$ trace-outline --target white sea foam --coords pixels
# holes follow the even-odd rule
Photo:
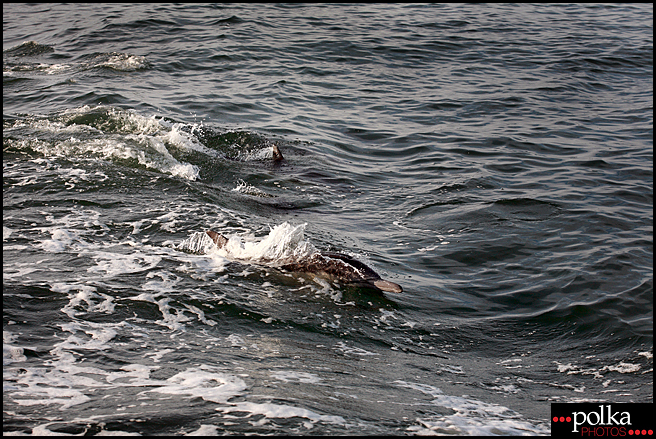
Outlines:
[[[294,261],[303,260],[318,251],[309,241],[304,240],[304,231],[307,223],[293,226],[285,222],[279,225],[272,227],[269,234],[260,240],[250,237],[230,236],[224,247],[216,250],[219,254],[233,260],[238,260],[275,266]]]
[[[111,349],[110,341],[117,335],[117,331],[109,325],[101,325],[90,323],[76,323],[60,324],[62,330],[73,333],[62,342],[55,344],[56,348],[68,350],[78,350],[82,349],[95,351]]]
[[[184,240],[178,244],[175,248],[180,250],[194,253],[207,254],[215,245],[211,238],[204,232],[194,232],[190,237]]]
[[[390,325],[390,323],[389,319],[398,319],[393,311],[389,311],[382,308],[379,308],[380,313],[381,313],[380,317],[375,317],[375,321],[380,324]]]
[[[74,234],[65,229],[59,228],[55,228],[51,233],[53,239],[47,240],[43,240],[39,245],[44,251],[57,253],[65,251],[67,247],[72,243]]]
[[[221,153],[202,145],[187,129],[187,124],[169,122],[160,117],[139,115],[134,111],[123,110],[113,107],[100,105],[95,107],[85,106],[66,110],[53,117],[35,117],[28,119],[22,119],[5,128],[6,135],[17,129],[24,130],[29,129],[35,132],[34,138],[17,141],[9,140],[14,147],[31,149],[40,153],[47,157],[86,158],[90,156],[111,161],[126,161],[173,176],[193,181],[200,178],[199,166],[179,160],[172,153],[185,153],[196,151],[210,157],[224,157]],[[99,64],[120,69],[119,64],[134,65],[139,62],[137,57],[124,57],[117,55]],[[258,149],[246,154],[248,160],[270,159],[272,155],[272,147]],[[255,188],[237,187],[252,195],[269,196],[264,192]],[[81,119],[90,120],[89,124],[85,123],[77,123]],[[72,189],[75,185],[68,183],[67,188]]]
[[[605,366],[601,369],[602,371],[607,370],[622,373],[633,373],[639,371],[641,368],[641,366],[637,364],[626,363],[624,362],[620,362],[615,365]]]
[[[166,384],[145,392],[156,392],[165,394],[180,395],[186,395],[190,398],[195,398],[199,397],[206,401],[210,401],[216,403],[225,403],[230,399],[243,393],[247,388],[245,382],[240,378],[226,373],[214,371],[210,369],[201,367],[199,368],[191,368],[176,374],[166,380]]]
[[[211,157],[223,157],[223,155],[217,151],[206,147],[197,141],[197,140],[193,135],[181,129],[186,125],[178,123],[170,123],[162,119],[158,119],[158,122],[161,127],[168,129],[168,131],[164,130],[160,137],[164,142],[180,149],[190,151],[196,151]],[[192,125],[192,132],[201,126],[196,125]]]
[[[434,415],[416,419],[418,425],[411,426],[407,429],[418,435],[472,435],[476,436],[483,435],[511,435],[550,434],[547,426],[542,424],[529,422],[516,412],[500,405],[487,403],[468,397],[445,395],[440,389],[430,385],[396,380],[394,384],[401,387],[417,390],[432,397],[432,404],[453,410],[455,413],[451,415]]]
[[[97,312],[112,313],[114,309],[113,297],[102,293],[98,293],[95,287],[82,284],[70,284],[59,282],[51,284],[51,291],[68,294],[69,303],[62,308],[62,312],[71,317],[88,313]]]
[[[465,373],[462,366],[458,365],[441,364],[437,363],[436,365],[439,366],[439,372],[442,373],[460,374],[461,375]]]
[[[46,220],[52,224],[52,227],[43,227],[42,231],[50,233],[52,239],[44,239],[33,244],[34,247],[39,248],[47,252],[56,253],[95,249],[97,245],[87,241],[85,235],[93,233],[99,228],[105,230],[110,230],[100,219],[101,213],[97,211],[89,209],[79,210],[75,208],[72,212],[62,217],[56,217],[52,215],[46,215]]]
[[[332,348],[336,350],[343,352],[341,353],[361,356],[376,356],[380,354],[368,351],[364,349],[347,345],[345,342],[341,341]]]
[[[186,435],[189,436],[218,436],[219,434],[219,429],[217,426],[213,425],[209,425],[201,424],[199,428],[196,430],[192,432],[187,433]]]
[[[14,334],[8,331],[3,331],[3,365],[7,366],[15,362],[21,362],[26,361],[27,358],[24,354],[24,347],[14,345],[14,343],[18,337]]]
[[[238,180],[237,185],[232,191],[254,196],[263,197],[271,197],[273,196],[260,189],[247,183],[243,180]]]
[[[167,293],[172,292],[177,290],[176,286],[180,280],[179,277],[167,271],[162,271],[154,272],[150,271],[146,276],[147,279],[158,277],[162,280],[153,279],[143,284],[141,288],[144,290],[154,291],[158,293]]]
[[[144,254],[137,250],[130,254],[124,254],[98,251],[91,257],[96,260],[97,265],[87,269],[88,273],[99,274],[105,277],[112,277],[128,273],[135,273],[149,270],[157,266],[161,260],[161,256]]]
[[[206,319],[204,312],[200,309],[194,306],[188,304],[184,304],[185,307],[190,311],[198,316],[198,320],[201,322],[210,326],[212,326],[216,325],[216,321]]]
[[[232,344],[230,345],[233,347],[239,347],[243,349],[247,349],[245,345],[245,343],[244,339],[240,336],[236,334],[232,334],[225,338],[227,339],[225,340]]]
[[[570,363],[564,364],[554,361],[556,363],[558,372],[565,373],[568,375],[591,375],[596,379],[602,379],[607,373],[612,372],[620,373],[624,374],[629,373],[636,373],[641,370],[641,365],[622,361],[616,364],[610,365],[605,365],[598,367],[582,367],[578,365]]]
[[[134,55],[123,53],[114,52],[112,53],[105,53],[96,55],[85,61],[75,63],[63,64],[56,63],[50,64],[44,62],[36,63],[23,63],[15,65],[9,68],[13,72],[33,72],[44,73],[50,75],[69,73],[103,67],[119,71],[128,72],[150,68],[147,60],[144,56]]]
[[[259,161],[272,159],[274,154],[273,151],[273,146],[270,147],[260,148],[245,152],[240,151],[239,155],[239,159],[245,161]]]
[[[108,67],[120,71],[133,71],[148,68],[149,65],[145,57],[141,56],[133,55],[122,53],[115,53],[107,55],[109,59],[103,60],[104,55],[98,57],[100,61],[95,63],[91,62],[89,67]]]
[[[159,310],[162,315],[162,319],[154,322],[155,323],[167,327],[173,331],[184,330],[184,323],[191,321],[191,318],[178,310],[175,312],[171,312],[172,308],[169,304],[171,297],[160,297],[162,293],[153,294],[149,293],[143,293],[131,298],[132,300],[150,302],[158,305]]]
[[[287,405],[268,403],[240,402],[236,402],[227,407],[218,407],[217,410],[225,413],[238,412],[247,412],[252,415],[257,414],[261,414],[268,418],[290,418],[294,417],[305,418],[315,422],[321,422],[342,425],[347,423],[342,416],[321,415],[307,409],[295,407]],[[305,428],[311,428],[312,424],[308,424]]]
[[[14,369],[7,370],[5,379],[16,384],[5,385],[5,391],[11,393],[13,401],[20,405],[46,405],[59,404],[62,411],[91,400],[90,395],[116,392],[123,388],[145,389],[140,393],[145,394],[158,393],[162,394],[186,396],[190,398],[198,397],[214,403],[225,403],[233,397],[241,395],[247,388],[242,379],[207,366],[193,367],[177,373],[167,379],[152,379],[149,374],[159,367],[136,364],[128,364],[115,371],[107,371],[97,367],[82,365],[68,350],[70,342],[66,341],[56,346],[51,352],[53,358],[48,368],[33,367],[22,370]]]
[[[192,278],[207,281],[212,278],[225,271],[229,261],[225,258],[219,255],[213,254],[206,255],[179,256],[175,259],[183,263],[177,270],[184,273],[188,273]]]
[[[294,371],[292,370],[281,370],[270,374],[275,378],[280,380],[284,382],[296,382],[313,384],[317,384],[321,383],[322,379],[316,375],[311,373]]]
[[[154,116],[148,117],[142,116],[133,111],[127,111],[105,106],[84,107],[68,109],[61,113],[58,119],[47,119],[43,118],[17,122],[14,126],[6,128],[9,132],[13,129],[19,129],[26,125],[37,133],[51,133],[46,138],[57,136],[54,141],[34,141],[24,145],[48,157],[85,157],[92,156],[108,160],[126,160],[135,162],[144,167],[185,179],[194,180],[199,179],[199,167],[180,161],[171,154],[169,148],[178,149],[183,151],[196,150],[208,155],[217,156],[216,152],[201,145],[190,135],[179,130],[180,125],[162,124],[160,119]],[[108,119],[108,122],[99,121],[97,126],[74,123],[69,123],[79,117],[96,114],[101,118]],[[68,136],[60,140],[62,133]]]

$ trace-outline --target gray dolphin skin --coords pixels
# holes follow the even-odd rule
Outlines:
[[[347,255],[329,252],[321,252],[313,255],[304,261],[283,265],[277,268],[287,271],[312,273],[324,277],[366,288],[370,288],[385,292],[400,293],[404,290],[397,284],[383,279],[372,269],[363,263]],[[214,241],[218,248],[222,248],[229,240],[219,233],[212,231],[206,231],[207,235]]]

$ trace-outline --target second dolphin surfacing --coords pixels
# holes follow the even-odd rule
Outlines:
[[[311,273],[334,280],[363,287],[386,292],[401,293],[403,290],[401,286],[397,284],[383,279],[372,269],[363,263],[347,255],[336,253],[323,252],[313,254],[305,260],[282,265],[276,268],[286,271]],[[228,239],[219,233],[212,231],[206,231],[207,235],[211,238],[218,248],[224,247],[227,243]]]

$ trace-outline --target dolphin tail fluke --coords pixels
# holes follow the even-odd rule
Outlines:
[[[218,248],[222,248],[228,241],[228,239],[222,235],[216,232],[212,231],[206,231],[207,235],[212,239],[217,246]]]
[[[376,287],[381,290],[387,292],[397,293],[401,293],[403,290],[401,286],[395,283],[388,281],[380,279],[373,282]]]

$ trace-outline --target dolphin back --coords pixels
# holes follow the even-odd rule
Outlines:
[[[294,272],[306,272],[326,276],[343,282],[394,293],[401,293],[403,290],[401,286],[397,284],[383,279],[370,267],[358,260],[345,254],[329,252],[316,253],[307,259],[283,265],[278,267],[283,270]],[[211,238],[218,248],[223,248],[229,240],[226,237],[219,233],[210,230],[205,232]]]

